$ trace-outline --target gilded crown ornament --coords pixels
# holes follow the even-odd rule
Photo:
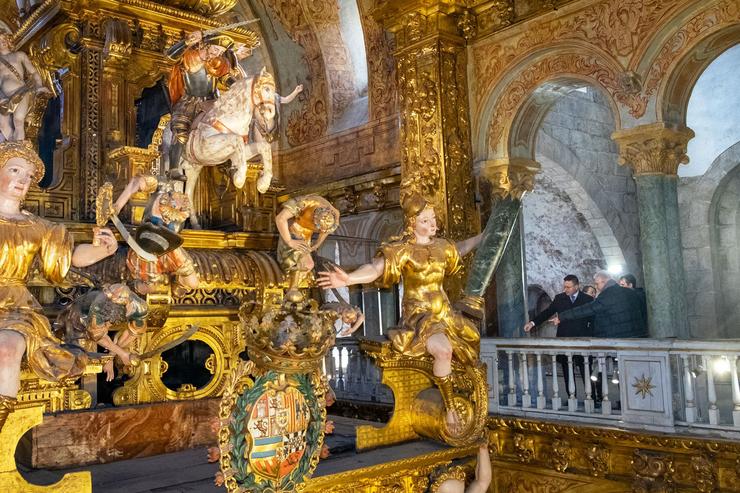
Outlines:
[[[255,315],[245,315],[245,308],[239,313],[245,330],[246,343],[250,359],[259,367],[289,373],[306,373],[319,368],[324,357],[335,343],[335,322],[338,316],[334,310],[321,310],[313,299],[308,302],[297,304],[287,303],[277,307],[270,307],[259,317]]]

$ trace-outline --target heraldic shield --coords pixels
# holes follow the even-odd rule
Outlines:
[[[324,429],[326,418],[324,395],[326,383],[319,373],[287,374],[273,370],[257,370],[252,363],[241,361],[238,369],[230,377],[220,408],[221,429],[219,433],[219,444],[221,451],[221,465],[227,490],[272,493],[300,491],[317,466],[324,439]]]
[[[306,399],[297,388],[287,384],[284,390],[272,389],[265,390],[257,399],[248,418],[247,428],[251,445],[248,459],[253,471],[264,478],[276,481],[289,475],[301,461],[307,447],[306,438],[311,415]]]

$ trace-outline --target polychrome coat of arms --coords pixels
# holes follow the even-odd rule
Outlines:
[[[301,491],[304,483],[315,470],[323,444],[326,420],[325,397],[328,387],[320,368],[321,361],[334,342],[334,322],[337,313],[319,310],[314,306],[308,304],[301,307],[281,307],[268,310],[260,317],[242,318],[247,333],[249,361],[242,361],[229,377],[220,408],[221,427],[219,433],[220,460],[226,488],[231,492],[271,493]]]

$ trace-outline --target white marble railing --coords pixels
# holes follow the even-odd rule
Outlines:
[[[481,357],[488,365],[490,412],[548,419],[566,419],[589,422],[609,423],[615,426],[640,427],[670,431],[680,427],[683,432],[689,427],[698,431],[740,432],[740,392],[737,363],[740,352],[740,340],[715,342],[642,339],[482,339]],[[559,359],[565,361],[565,373]]]
[[[336,345],[324,359],[324,371],[338,399],[385,403],[393,403],[393,397],[389,388],[382,384],[380,371],[375,365],[372,359],[363,354],[359,349],[358,340],[354,337],[337,339]]]

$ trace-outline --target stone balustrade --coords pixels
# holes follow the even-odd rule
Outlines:
[[[740,341],[699,341],[660,339],[584,339],[542,338],[498,339],[482,339],[480,358],[488,364],[489,408],[492,413],[550,420],[559,419],[630,428],[639,428],[661,431],[706,434],[740,434],[740,387],[738,383],[737,361],[740,354]]]
[[[484,338],[481,342],[481,358],[488,366],[490,413],[546,420],[563,420],[625,428],[734,437],[740,436],[740,388],[738,370],[740,340],[702,341],[659,339]],[[381,376],[373,361],[360,352],[356,338],[339,338],[337,345],[325,359],[325,370],[338,399],[392,404],[392,392],[380,382]]]
[[[324,363],[324,369],[331,386],[334,390],[338,399],[390,404],[394,401],[390,389],[381,383],[381,376],[380,371],[375,365],[373,361],[359,350],[359,340],[353,337],[338,338],[335,347],[326,357]]]

